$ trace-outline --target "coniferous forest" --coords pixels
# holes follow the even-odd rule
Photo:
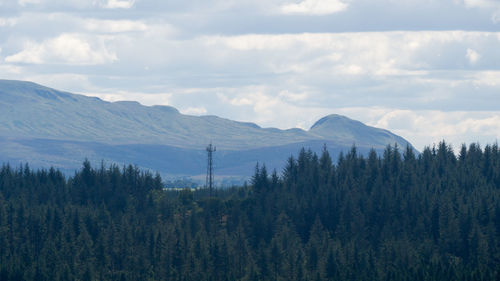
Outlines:
[[[482,148],[477,144],[462,147],[456,155],[445,142],[419,153],[389,145],[381,156],[372,151],[363,157],[353,148],[333,161],[325,148],[321,156],[303,149],[296,158],[290,157],[284,170],[278,173],[269,171],[262,165],[256,167],[254,176],[248,185],[218,191],[210,198],[206,190],[165,191],[160,177],[131,166],[92,167],[87,160],[81,169],[68,179],[58,170],[32,170],[27,165],[17,168],[4,165],[0,171],[0,280],[344,280],[500,280],[500,150],[496,144]]]

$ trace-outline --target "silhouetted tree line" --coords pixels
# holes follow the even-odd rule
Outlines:
[[[326,149],[319,156],[303,148],[297,158],[290,157],[282,174],[269,173],[264,166],[257,166],[250,185],[218,191],[216,198],[208,198],[206,190],[164,191],[160,177],[131,166],[120,168],[116,166],[92,168],[88,162],[72,177],[66,178],[56,169],[34,171],[27,166],[16,168],[5,165],[0,169],[0,280],[500,280],[500,150],[496,144],[482,148],[478,145],[463,146],[457,157],[448,145],[443,142],[436,147],[427,148],[417,155],[409,147],[400,152],[398,147],[388,146],[382,156],[372,151],[366,156],[359,155],[355,147],[340,156],[334,165]]]

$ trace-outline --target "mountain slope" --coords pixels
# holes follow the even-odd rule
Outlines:
[[[0,118],[2,122],[0,126],[0,135],[6,136],[46,138],[64,140],[79,140],[95,141],[111,144],[129,144],[133,143],[160,144],[196,148],[204,145],[211,140],[215,143],[228,149],[237,149],[254,147],[278,145],[298,141],[304,141],[314,139],[305,132],[300,130],[285,131],[273,129],[263,129],[254,124],[233,121],[215,116],[207,116],[199,117],[180,114],[176,109],[168,106],[143,106],[136,102],[117,102],[111,103],[95,98],[61,92],[32,83],[13,81],[0,81]]]
[[[70,171],[78,167],[85,156],[92,161],[104,160],[117,163],[134,163],[142,167],[160,171],[165,174],[190,176],[203,174],[205,169],[204,148],[211,141],[217,146],[216,173],[243,176],[253,173],[251,168],[257,162],[269,163],[270,168],[282,168],[281,161],[304,145],[318,152],[325,143],[333,155],[356,144],[362,152],[371,148],[382,149],[388,144],[397,143],[401,148],[410,143],[388,131],[367,126],[361,123],[339,115],[326,116],[314,124],[309,131],[298,129],[281,130],[274,128],[262,128],[252,123],[238,122],[214,116],[195,116],[183,115],[175,108],[168,106],[144,106],[136,102],[107,102],[96,98],[59,91],[29,82],[0,80],[0,160],[15,163],[27,161],[36,166],[52,165]]]
[[[335,140],[339,143],[348,144],[356,143],[357,145],[378,147],[396,143],[400,146],[406,147],[407,141],[403,139],[403,138],[392,133],[390,131],[368,126],[358,121],[337,114],[333,114],[328,116],[324,117],[319,120],[310,128],[309,132],[316,135],[320,136],[325,139]]]

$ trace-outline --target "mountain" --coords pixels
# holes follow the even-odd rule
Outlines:
[[[336,140],[336,142],[348,145],[355,143],[362,146],[384,147],[388,144],[392,144],[396,143],[400,146],[406,147],[407,141],[401,137],[394,134],[389,131],[373,127],[368,126],[359,121],[353,120],[341,115],[333,114],[328,116],[324,117],[319,120],[310,128],[309,133],[319,136],[325,139]]]
[[[16,164],[28,162],[35,167],[54,166],[70,173],[80,167],[85,157],[96,164],[100,162],[124,164],[132,163],[168,176],[197,176],[202,178],[206,170],[206,145],[211,142],[218,146],[215,155],[216,175],[243,177],[251,175],[256,162],[265,163],[268,168],[281,170],[284,160],[304,146],[318,153],[325,144],[333,156],[355,144],[361,153],[365,153],[372,147],[379,151],[389,144],[397,144],[401,147],[412,146],[406,140],[386,130],[375,128],[339,115],[329,115],[319,120],[307,131],[297,128],[285,130],[273,128],[262,128],[253,123],[239,122],[215,116],[193,116],[181,114],[177,109],[169,106],[144,106],[134,101],[108,102],[97,98],[60,91],[29,82],[5,80],[0,80],[0,161]]]

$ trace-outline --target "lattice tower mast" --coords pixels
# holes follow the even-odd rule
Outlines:
[[[206,150],[208,155],[207,171],[206,180],[206,185],[209,189],[210,198],[211,197],[212,197],[213,184],[214,180],[213,167],[213,152],[217,151],[216,150],[216,147],[211,144],[213,143],[211,143],[207,146]]]

